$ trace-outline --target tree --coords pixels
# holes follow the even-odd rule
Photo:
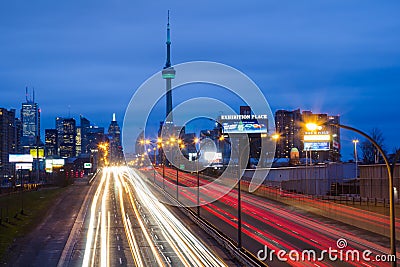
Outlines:
[[[383,159],[378,150],[372,143],[367,140],[365,140],[361,142],[361,146],[360,147],[362,151],[362,156],[363,162],[369,164],[382,162],[384,160]],[[383,150],[386,154],[384,144],[385,138],[384,140],[383,134],[381,130],[377,128],[373,128],[371,132],[371,137]]]
[[[395,147],[393,150],[392,154],[388,155],[389,159],[390,162],[394,162],[396,159],[396,154],[398,154],[399,152],[399,154],[397,158],[397,162],[399,162],[400,158],[400,149],[399,147]]]

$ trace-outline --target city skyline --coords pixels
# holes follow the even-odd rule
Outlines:
[[[2,4],[2,31],[6,41],[1,45],[0,84],[2,95],[2,107],[19,109],[25,86],[35,88],[37,101],[42,109],[42,129],[53,128],[54,116],[79,118],[80,113],[102,127],[108,124],[110,116],[114,111],[121,122],[129,99],[140,85],[151,75],[161,69],[165,61],[165,29],[167,9],[171,9],[172,43],[172,64],[195,60],[208,60],[220,62],[237,67],[255,81],[264,93],[273,111],[280,109],[294,110],[299,109],[331,114],[340,114],[342,122],[368,132],[375,126],[383,131],[388,152],[398,145],[396,133],[400,127],[395,123],[396,99],[389,96],[395,94],[398,84],[399,38],[391,33],[400,26],[393,13],[398,4],[393,1],[384,6],[361,2],[310,2],[307,6],[295,3],[284,7],[258,1],[252,5],[208,3],[212,6],[182,6],[176,2],[164,3],[155,8],[143,3],[133,5],[125,2],[110,6],[102,1],[93,6],[73,2],[61,5],[44,1],[36,4],[27,3],[21,7],[14,3]],[[352,148],[351,138],[361,138],[343,130],[343,147]],[[374,20],[369,16],[373,10]]]

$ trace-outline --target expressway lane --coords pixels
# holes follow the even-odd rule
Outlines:
[[[336,242],[338,238],[344,237],[349,240],[349,245],[346,250],[356,249],[360,251],[367,249],[372,250],[374,254],[385,254],[388,250],[374,243],[358,237],[351,233],[333,227],[317,221],[304,215],[291,211],[289,212],[286,207],[277,203],[248,194],[242,193],[243,229],[243,245],[255,255],[264,244],[271,248],[282,248],[286,250],[294,249],[300,251],[306,249],[313,249],[319,253],[323,250],[329,247],[336,248]],[[202,216],[214,225],[223,226],[226,234],[236,241],[237,223],[237,211],[236,207],[237,199],[237,190],[233,191],[215,202],[202,207]],[[342,261],[340,262],[335,262],[333,266],[358,266],[361,264],[364,266],[388,266],[387,263],[361,261],[356,263],[352,261]],[[219,193],[225,190],[224,185],[213,185],[213,190],[203,188],[201,196],[203,201],[206,201],[208,197],[214,197]],[[182,186],[194,186],[196,182],[196,177],[186,173],[181,173],[179,179]],[[170,192],[177,189],[174,187],[175,177],[175,170],[166,169],[166,176],[172,183],[166,183],[170,188]],[[193,190],[185,189],[180,189],[180,196],[190,199],[195,203],[197,195],[193,195]],[[322,264],[331,265],[332,261],[324,261]],[[202,179],[202,185],[206,182]],[[321,266],[321,261],[317,264]],[[274,266],[278,263],[274,262]]]
[[[227,266],[224,262],[199,240],[162,204],[158,202],[136,174],[126,167],[108,167],[103,169],[101,174],[97,178],[93,185],[90,196],[91,200],[88,205],[82,228],[74,245],[68,264],[62,266],[82,266],[86,267],[93,266]]]

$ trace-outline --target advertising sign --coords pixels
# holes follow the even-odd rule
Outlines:
[[[46,172],[51,173],[53,171],[53,167],[52,162],[54,160],[50,159],[46,159],[45,162],[45,168]]]
[[[311,135],[304,135],[304,141],[329,141],[331,140],[331,136],[329,134],[325,134],[317,135],[319,134],[315,134]]]
[[[330,150],[330,142],[304,142],[304,150],[313,151],[325,151]]]
[[[208,162],[217,163],[221,162],[222,158],[222,153],[214,152],[205,152],[204,155],[204,159],[208,161]]]
[[[32,155],[32,157],[36,159],[37,158],[44,158],[44,149],[42,148],[37,149],[33,148],[31,149],[30,150],[30,155]],[[39,154],[38,156],[36,155]],[[38,152],[40,153],[37,153]]]
[[[17,170],[28,170],[32,171],[32,163],[16,163],[15,168]]]
[[[28,154],[9,154],[9,162],[20,163],[26,162],[27,163],[31,163],[33,162],[33,158],[32,155]]]
[[[65,159],[52,159],[52,166],[56,166],[60,167],[65,165]]]
[[[268,133],[268,124],[267,115],[257,115],[251,114],[253,115],[221,115],[220,120],[223,130],[223,134],[241,134],[264,133]]]
[[[237,133],[267,133],[267,124],[265,123],[259,123],[252,121],[229,121],[225,122],[222,122],[223,132],[227,134],[232,133],[230,134]]]

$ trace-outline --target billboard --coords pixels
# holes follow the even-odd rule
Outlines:
[[[33,158],[32,155],[28,154],[9,154],[9,162],[12,163],[21,163],[25,162],[27,163],[31,163],[33,162]]]
[[[224,134],[242,134],[263,133],[268,133],[268,124],[267,115],[257,115],[251,114],[253,115],[220,115],[220,121],[222,128]]]
[[[330,141],[331,139],[331,135],[327,134],[313,134],[311,135],[304,135],[304,141]]]
[[[31,149],[30,150],[30,155],[32,155],[32,157],[36,159],[37,158],[44,158],[44,149],[42,148],[37,149],[33,148]],[[38,156],[36,155],[39,154]],[[40,153],[37,153],[38,152]]]
[[[15,165],[15,169],[18,170],[27,170],[32,171],[32,163],[16,163]]]
[[[216,152],[204,152],[204,159],[209,162],[217,163],[221,162],[222,158],[222,153]]]
[[[224,134],[245,133],[249,134],[250,133],[266,133],[268,132],[266,123],[260,123],[252,121],[224,121],[226,122],[222,122],[223,132]]]
[[[60,167],[65,165],[65,159],[52,159],[52,166],[55,166]]]
[[[304,150],[311,151],[325,151],[330,150],[330,142],[304,142]]]
[[[53,171],[53,167],[52,162],[54,160],[50,159],[46,159],[45,162],[45,168],[46,172],[51,173]]]

